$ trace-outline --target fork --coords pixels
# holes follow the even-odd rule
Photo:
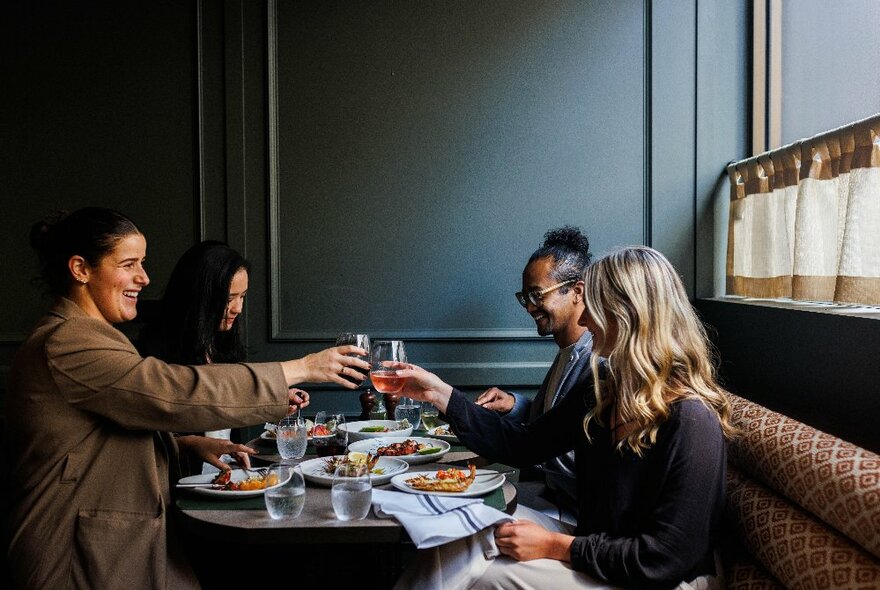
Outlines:
[[[252,472],[257,474],[261,477],[265,477],[268,472],[268,468],[250,468],[236,462],[237,468],[247,472]]]

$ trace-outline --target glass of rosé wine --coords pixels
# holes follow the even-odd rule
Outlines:
[[[404,342],[397,340],[379,341],[374,342],[371,353],[371,365],[370,378],[374,388],[381,393],[390,394],[397,394],[403,389],[406,379],[397,375],[397,371],[394,367],[395,363],[403,363],[407,362]]]

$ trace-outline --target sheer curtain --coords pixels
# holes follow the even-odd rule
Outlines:
[[[727,263],[727,294],[740,296],[880,305],[880,119],[878,115],[728,166],[730,198]]]

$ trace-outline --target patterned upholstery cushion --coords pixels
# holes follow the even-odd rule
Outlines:
[[[740,543],[728,538],[722,553],[724,587],[728,590],[785,590],[784,586],[775,579],[744,549]]]
[[[744,432],[742,436],[732,441],[728,448],[730,462],[754,478],[780,493],[850,538],[880,559],[880,456],[735,395],[730,395],[732,406],[732,422]]]
[[[746,476],[734,467],[728,466],[728,496],[729,506],[738,528],[738,535],[746,549],[764,565],[787,588],[819,589],[823,588],[875,590],[880,587],[880,561],[844,536],[787,500]],[[728,588],[734,587],[736,572],[725,571]],[[765,587],[748,585],[743,587]]]

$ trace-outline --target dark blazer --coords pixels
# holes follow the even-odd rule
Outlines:
[[[572,391],[581,392],[589,401],[593,398],[592,393],[584,389],[592,386],[592,379],[590,362],[592,347],[592,335],[587,330],[575,345],[556,391],[552,393],[553,397],[551,407],[555,407]],[[569,499],[572,506],[576,505],[577,497],[576,474],[574,452],[571,451],[542,463],[541,468],[545,473],[548,484],[556,491],[564,493]],[[504,418],[515,423],[531,423],[543,414],[548,384],[552,371],[552,365],[533,401],[518,394],[513,394],[517,400],[514,407]]]

